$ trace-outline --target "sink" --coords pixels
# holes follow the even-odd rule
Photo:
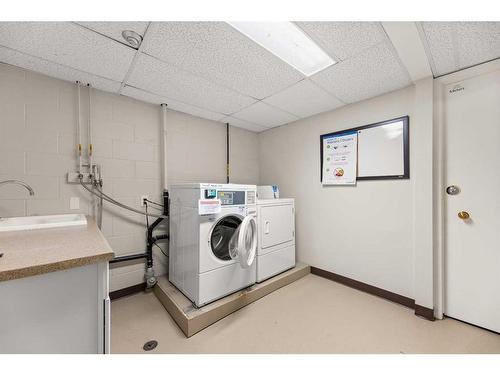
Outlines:
[[[0,218],[0,232],[25,230],[42,229],[61,227],[78,226],[82,226],[87,224],[87,220],[84,214],[63,214],[61,215],[33,216],[4,218]]]

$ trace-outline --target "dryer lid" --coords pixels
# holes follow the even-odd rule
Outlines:
[[[236,230],[230,240],[229,245],[229,253],[231,258],[239,261],[242,268],[247,268],[251,266],[255,259],[257,244],[257,227],[255,219],[251,216],[246,216]]]

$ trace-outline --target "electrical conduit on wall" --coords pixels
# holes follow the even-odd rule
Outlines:
[[[166,128],[167,124],[167,104],[163,103],[161,105],[161,149],[162,167],[161,171],[162,187],[165,192],[167,189],[167,132]]]

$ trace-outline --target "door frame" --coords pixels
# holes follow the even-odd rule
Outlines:
[[[445,239],[445,228],[444,224],[446,208],[445,192],[444,185],[446,176],[445,163],[446,132],[445,131],[445,86],[481,75],[491,73],[500,69],[500,58],[495,60],[440,77],[434,80],[434,112],[433,116],[434,124],[434,141],[433,150],[435,163],[433,172],[435,184],[434,185],[434,218],[435,228],[434,245],[435,249],[434,270],[435,279],[434,294],[435,317],[438,319],[443,319],[445,306],[444,302],[445,290],[444,282],[445,264],[445,250],[446,246]]]

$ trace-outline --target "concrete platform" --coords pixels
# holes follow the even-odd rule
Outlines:
[[[166,276],[160,277],[157,284],[154,289],[154,293],[187,337],[190,337],[200,331],[228,315],[276,290],[293,282],[310,273],[310,266],[299,262],[294,269],[289,270],[263,282],[254,285],[225,297],[200,308],[195,308],[190,300],[186,297],[174,286],[169,282]]]

